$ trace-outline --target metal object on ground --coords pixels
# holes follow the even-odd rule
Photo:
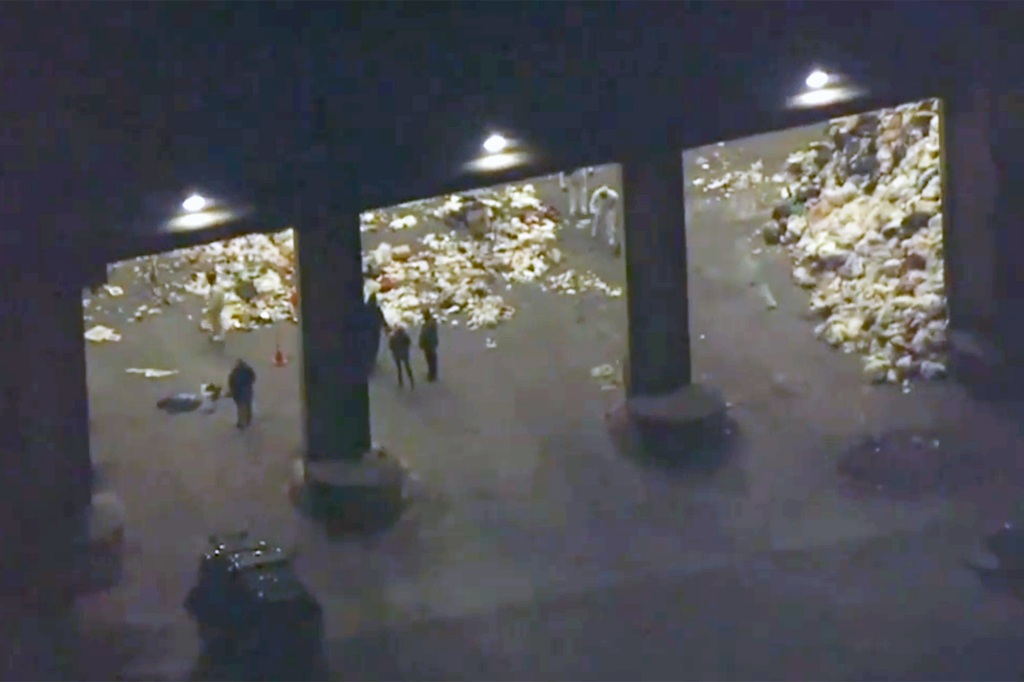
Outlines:
[[[204,666],[242,679],[314,679],[322,673],[322,607],[295,574],[290,558],[284,551],[265,542],[253,540],[245,532],[209,538],[209,549],[200,560],[197,582],[186,598],[185,607],[197,624],[202,642]]]

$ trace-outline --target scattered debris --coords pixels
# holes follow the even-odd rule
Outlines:
[[[177,375],[180,371],[176,370],[168,370],[149,368],[127,368],[125,373],[140,375],[145,378],[156,379]]]
[[[562,224],[556,212],[539,201],[534,186],[527,184],[421,201],[386,210],[365,212],[360,216],[362,232],[401,231],[424,228],[426,233],[403,235],[404,243],[381,242],[363,252],[367,278],[366,295],[375,293],[389,324],[420,325],[424,308],[432,308],[439,322],[456,325],[462,321],[470,329],[491,328],[512,318],[517,311],[495,292],[518,283],[533,283],[562,294],[599,293],[612,297],[622,296],[622,288],[611,286],[592,273],[566,269],[565,254],[556,246]],[[224,321],[226,330],[250,330],[281,321],[297,322],[293,301],[296,291],[295,241],[292,228],[273,234],[257,234],[175,251],[157,265],[147,256],[133,263],[138,277],[160,282],[160,299],[169,305],[192,295],[207,298],[210,288],[205,272],[216,271],[217,285],[225,289]],[[464,229],[459,219],[469,210],[485,213],[486,231]],[[159,305],[139,306],[133,317],[138,320],[160,313]]]
[[[601,391],[607,391],[616,390],[621,384],[620,372],[615,365],[609,364],[604,364],[591,368],[590,376],[601,383]]]
[[[560,274],[550,277],[547,282],[547,287],[551,290],[561,294],[570,295],[593,291],[599,292],[614,298],[621,297],[623,293],[623,288],[610,286],[596,275],[590,272],[578,272],[572,268]]]
[[[122,287],[108,284],[104,284],[103,287],[107,294],[112,297],[119,297],[124,295],[124,291]]]
[[[778,304],[771,291],[770,287],[765,283],[763,283],[758,286],[758,290],[764,302],[767,309],[771,310],[777,308]]]
[[[779,239],[794,261],[794,280],[811,291],[811,309],[825,319],[816,329],[817,335],[831,345],[862,356],[865,375],[871,381],[899,384],[910,378],[934,379],[945,374],[947,315],[942,244],[940,120],[937,99],[831,121],[827,139],[789,156],[786,173],[790,182],[773,214],[780,233]]]
[[[492,338],[488,337],[486,340],[486,348],[491,349],[497,348],[497,342]]]
[[[721,192],[727,195],[733,192],[748,189],[760,185],[766,181],[764,173],[763,162],[759,160],[746,169],[728,170],[713,180],[708,180],[698,177],[690,182],[691,186],[697,188],[703,193]],[[706,157],[698,157],[696,161],[701,170],[710,170],[712,164]],[[777,178],[770,178],[772,182],[777,182]]]
[[[757,186],[781,185],[781,199],[772,207],[771,220],[758,230],[765,246],[783,248],[791,258],[793,281],[810,292],[810,310],[824,320],[814,329],[818,337],[835,347],[861,356],[865,377],[870,381],[904,385],[909,390],[908,379],[934,379],[945,375],[948,317],[944,285],[942,189],[939,100],[929,100],[830,121],[824,139],[790,155],[782,172],[767,177],[760,162],[743,171],[729,170],[715,180],[690,183],[702,191],[723,193]],[[769,309],[777,305],[766,287],[761,292]],[[713,162],[698,157],[697,164],[707,171]],[[714,151],[715,161],[728,166]]]
[[[138,321],[150,316],[162,314],[164,310],[160,307],[143,304],[136,310],[132,317],[133,320]]]
[[[389,229],[397,231],[399,230],[411,228],[416,226],[418,222],[417,218],[413,215],[408,215],[392,220],[389,225]]]
[[[502,285],[533,282],[562,293],[592,291],[620,297],[622,289],[609,286],[592,273],[554,272],[566,259],[556,245],[561,224],[551,209],[540,202],[531,184],[478,192],[468,197],[455,196],[403,206],[401,210],[418,212],[430,219],[452,227],[448,231],[427,233],[412,244],[381,243],[364,254],[364,261],[376,284],[372,287],[389,322],[413,326],[420,323],[424,306],[434,309],[439,321],[455,325],[459,315],[467,318],[467,326],[472,329],[493,327],[512,318],[517,311],[494,291]],[[468,208],[487,211],[486,219],[465,221]],[[487,224],[486,231],[471,228],[473,224]]]
[[[122,340],[122,335],[113,329],[102,325],[95,325],[84,333],[85,339],[93,343],[118,342]]]

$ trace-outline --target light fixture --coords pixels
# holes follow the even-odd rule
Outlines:
[[[193,213],[201,211],[208,206],[208,200],[199,194],[192,194],[182,202],[182,207],[186,212]]]
[[[489,154],[497,154],[505,151],[509,144],[508,140],[503,136],[499,134],[492,134],[487,138],[483,144],[483,150]]]
[[[195,211],[174,217],[167,223],[167,229],[173,232],[184,232],[204,229],[229,222],[236,218],[236,214],[226,210],[213,210],[209,211]]]
[[[794,109],[808,109],[826,107],[852,101],[864,95],[866,90],[855,86],[840,86],[836,85],[816,90],[807,90],[789,99],[788,106]]]
[[[523,152],[503,152],[501,153],[492,153],[484,155],[467,164],[466,168],[471,172],[478,173],[491,173],[506,170],[523,165],[529,161],[529,155]]]
[[[806,78],[805,83],[808,89],[813,90],[819,90],[828,85],[831,79],[828,73],[819,69],[815,69]]]

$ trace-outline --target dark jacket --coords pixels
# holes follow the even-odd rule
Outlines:
[[[239,362],[233,369],[228,378],[228,383],[232,396],[236,401],[245,402],[251,401],[253,396],[253,388],[256,381],[256,375],[252,367],[243,362]]]
[[[377,300],[376,293],[369,298],[367,302],[368,313],[369,317],[376,329],[378,333],[387,326],[386,319],[382,310]]]
[[[403,359],[408,359],[410,354],[411,344],[411,340],[407,332],[402,328],[397,328],[390,334],[388,343],[390,351],[396,358]]]
[[[422,350],[431,351],[436,351],[439,344],[439,339],[438,324],[435,318],[430,318],[425,320],[420,332],[418,345]]]

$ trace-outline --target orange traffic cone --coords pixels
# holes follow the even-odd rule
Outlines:
[[[288,362],[287,358],[282,351],[279,345],[276,348],[273,359],[274,366],[278,367],[282,367],[287,366]]]

